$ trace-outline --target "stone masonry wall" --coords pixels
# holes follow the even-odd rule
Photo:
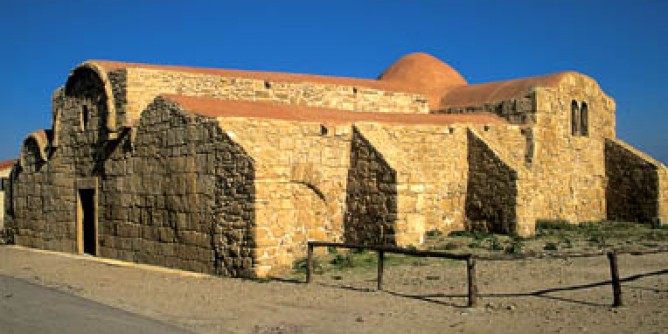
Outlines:
[[[466,150],[466,126],[460,125],[447,126],[429,125],[412,126],[408,125],[393,125],[369,123],[355,124],[359,132],[385,159],[391,168],[396,171],[397,193],[397,220],[395,230],[395,239],[398,246],[421,245],[426,232],[434,230],[445,232],[464,229],[464,206],[468,169]]]
[[[12,187],[12,204],[14,209],[10,227],[16,244],[38,248],[77,253],[77,233],[76,220],[77,202],[76,179],[100,175],[100,165],[94,163],[106,153],[101,141],[105,135],[101,127],[106,116],[106,99],[102,82],[92,70],[82,69],[75,72],[65,88],[54,94],[54,129],[54,141],[58,141],[58,147],[47,147],[47,160],[39,159],[37,152],[27,152],[27,159],[23,159],[22,165],[16,170]],[[22,150],[34,150],[32,142],[27,140]]]
[[[534,127],[524,125],[476,125],[468,128],[491,149],[496,157],[505,165],[516,173],[517,178],[514,185],[517,194],[514,202],[515,220],[516,233],[523,236],[533,235],[535,231],[534,201],[540,194],[536,193],[536,176],[532,171],[537,143],[534,137]]]
[[[81,251],[77,245],[77,192],[82,183],[88,188],[95,184],[98,243],[97,255],[119,259],[232,276],[253,276],[253,266],[254,182],[252,160],[218,128],[216,122],[206,118],[186,116],[174,106],[158,103],[150,107],[138,128],[124,130],[118,141],[107,141],[105,133],[106,102],[101,83],[97,77],[83,70],[71,78],[62,101],[56,106],[60,127],[57,133],[60,144],[48,150],[48,162],[28,158],[16,173],[12,188],[12,204],[14,208],[10,227],[15,243],[27,246],[75,253]],[[27,152],[26,157],[38,157],[36,153]],[[35,150],[28,141],[25,150]]]
[[[479,130],[480,136],[499,147],[498,154],[509,161],[519,161],[519,155],[523,154],[526,168],[530,175],[523,176],[520,188],[531,187],[526,190],[536,194],[533,198],[520,194],[519,207],[531,208],[535,219],[565,219],[573,222],[594,221],[604,219],[606,215],[605,196],[604,139],[615,137],[615,102],[605,94],[594,80],[588,77],[574,73],[569,73],[556,88],[535,88],[532,94],[520,99],[514,99],[492,104],[432,111],[436,113],[457,113],[479,111],[492,112],[516,124],[525,124],[521,130],[525,141],[524,146],[511,131],[498,136]],[[588,104],[588,135],[571,135],[571,104],[574,100],[581,106],[584,102]]]
[[[496,149],[497,154],[505,161],[512,161],[529,168],[534,158],[534,152],[535,142],[532,135],[532,127],[507,124],[499,125],[495,124],[493,125],[471,125],[469,128],[475,131],[477,136],[480,136],[484,141],[492,144]]]
[[[67,252],[81,253],[81,189],[93,190],[97,244],[95,255],[228,276],[264,277],[289,268],[305,255],[307,240],[317,240],[420,245],[426,232],[464,230],[466,220],[490,222],[492,231],[532,234],[536,219],[564,219],[575,222],[615,219],[668,222],[668,168],[615,138],[615,104],[592,79],[572,72],[563,76],[558,87],[533,89],[526,97],[479,106],[432,111],[438,113],[489,111],[507,119],[511,124],[396,125],[364,122],[281,120],[235,117],[205,118],[158,94],[170,94],[277,103],[370,112],[428,113],[427,100],[421,95],[328,84],[278,82],[141,68],[117,69],[108,73],[118,125],[109,135],[106,87],[92,68],[79,67],[53,98],[53,131],[38,132],[24,140],[20,165],[13,170],[6,226],[16,244]],[[571,105],[588,106],[587,133],[572,133]]]
[[[5,185],[8,189],[0,189],[0,233],[1,235],[4,228],[4,221],[6,205],[5,200],[6,199],[5,194],[6,191],[10,190],[9,187],[10,186],[8,181],[12,167],[4,169],[0,169],[0,179],[6,179]]]
[[[337,109],[352,111],[412,113],[429,113],[426,98],[422,95],[398,92],[384,91],[362,87],[341,86],[328,84],[306,83],[272,82],[254,79],[226,77],[204,74],[190,73],[151,69],[131,68],[126,70],[126,98],[129,104],[125,107],[127,120],[137,118],[139,112],[159,94],[173,94],[191,96],[204,96],[235,100],[258,101]]]
[[[512,124],[535,124],[537,117],[535,108],[533,103],[534,98],[530,93],[526,97],[501,101],[502,102],[482,104],[474,106],[459,107],[455,107],[438,110],[432,110],[431,113],[455,114],[460,113],[485,112],[495,114],[507,120]]]
[[[350,125],[229,117],[219,119],[220,127],[243,148],[254,159],[256,192],[255,208],[256,216],[256,275],[261,277],[290,268],[295,261],[305,257],[307,240],[343,241],[343,217],[346,200],[346,180],[349,163],[351,134]]]
[[[664,212],[662,216],[661,207],[666,207],[665,198],[666,185],[661,182],[661,169],[665,170],[665,167],[629,146],[617,140],[605,140],[605,160],[606,174],[608,178],[608,184],[606,188],[607,218],[611,220],[624,221],[653,222],[667,222]]]
[[[185,114],[176,104],[159,98],[144,111],[135,135],[122,143],[106,163],[100,202],[100,214],[99,239],[101,256],[228,276],[252,276],[254,239],[252,232],[254,225],[254,175],[252,159],[219,128],[215,120]]]
[[[590,221],[598,221],[606,218],[605,189],[606,185],[604,147],[604,138],[614,138],[614,101],[608,97],[592,79],[581,75],[571,74],[556,88],[540,88],[535,91],[538,118],[537,123],[532,129],[536,144],[532,172],[535,177],[536,196],[534,203],[534,211],[537,219],[564,219],[574,223]],[[586,101],[589,112],[589,130],[586,136],[571,134],[571,105],[574,100],[580,105]]]
[[[477,228],[482,228],[487,231],[498,233],[517,233],[517,217],[516,212],[518,192],[517,185],[518,173],[500,159],[498,154],[487,145],[482,138],[478,137],[474,132],[469,130],[467,134],[468,140],[468,154],[469,170],[466,201],[466,218]]]
[[[350,154],[350,167],[348,174],[346,192],[346,211],[344,220],[345,234],[345,241],[350,243],[367,244],[388,244],[395,245],[395,225],[397,218],[397,180],[396,171],[390,167],[381,154],[354,128]]]
[[[122,125],[127,124],[131,119],[125,115],[128,103],[127,88],[128,81],[127,80],[127,70],[123,69],[108,72],[108,77],[113,95],[115,111],[116,111],[116,125]],[[134,113],[132,119],[137,120],[139,117],[138,113]],[[144,104],[144,108],[146,107],[148,103]],[[146,102],[153,102],[151,100]]]
[[[663,165],[658,169],[659,179],[659,211],[658,215],[661,224],[668,224],[668,167]]]

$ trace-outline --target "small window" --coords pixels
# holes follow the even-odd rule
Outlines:
[[[90,114],[88,106],[84,105],[82,105],[81,114],[81,121],[80,119],[81,128],[82,130],[86,130],[88,127],[88,125]]]
[[[580,134],[583,136],[588,136],[588,106],[586,102],[582,102],[581,106],[580,115]]]
[[[0,179],[0,191],[6,191],[9,187],[9,179],[5,177],[1,178]]]
[[[576,136],[580,134],[580,124],[581,122],[579,109],[577,101],[573,100],[575,101],[572,101],[571,110],[571,118],[572,136]]]

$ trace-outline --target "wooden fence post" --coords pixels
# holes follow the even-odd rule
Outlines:
[[[469,256],[466,261],[467,266],[468,288],[468,307],[476,307],[477,303],[478,293],[478,288],[477,286],[475,268],[476,262],[473,256]]]
[[[308,243],[307,251],[306,282],[307,283],[311,283],[313,268],[313,252],[314,246],[310,243]]]
[[[384,264],[384,251],[378,251],[378,269],[377,284],[377,288],[380,292],[382,289],[383,276]]]
[[[609,251],[607,254],[608,259],[610,264],[611,280],[613,292],[613,307],[619,307],[623,305],[622,298],[621,283],[620,283],[618,267],[617,262],[617,255],[615,251]]]

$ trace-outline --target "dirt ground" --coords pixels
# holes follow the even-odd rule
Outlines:
[[[256,281],[215,277],[141,265],[33,250],[16,246],[0,246],[0,274],[27,280],[182,327],[195,332],[210,333],[443,333],[530,333],[549,332],[560,333],[583,332],[608,333],[668,333],[668,253],[639,256],[623,255],[619,257],[620,274],[625,280],[622,287],[625,307],[611,309],[612,296],[606,257],[565,260],[531,260],[511,262],[478,262],[478,279],[482,297],[476,309],[466,309],[465,265],[460,262],[444,261],[396,265],[386,268],[384,292],[375,291],[375,271],[366,268],[315,275],[315,283],[308,285],[288,280]]]

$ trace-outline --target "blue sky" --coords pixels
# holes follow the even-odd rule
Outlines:
[[[73,67],[87,59],[104,59],[153,63],[307,73],[374,78],[403,54],[419,51],[431,53],[454,67],[472,84],[570,70],[575,70],[594,77],[617,104],[617,128],[619,137],[664,162],[668,162],[668,31],[668,1],[563,0],[505,1],[389,1],[315,1],[141,1],[32,1],[0,0],[0,125],[0,161],[18,156],[20,143],[27,134],[37,129],[50,127],[51,93],[64,82]]]

